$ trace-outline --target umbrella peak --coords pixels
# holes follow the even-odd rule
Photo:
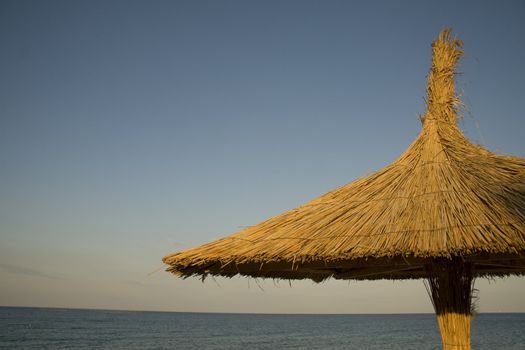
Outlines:
[[[437,39],[432,44],[432,66],[427,78],[427,110],[424,116],[421,118],[424,125],[434,122],[451,124],[455,126],[457,123],[457,109],[463,105],[455,91],[454,78],[456,74],[456,67],[459,60],[463,54],[462,47],[462,41],[455,37],[451,37],[451,28],[444,28]]]

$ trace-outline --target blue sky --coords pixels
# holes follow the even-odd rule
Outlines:
[[[417,115],[424,112],[425,80],[431,57],[430,43],[446,25],[464,41],[465,56],[459,66],[458,89],[467,108],[461,126],[469,138],[495,152],[525,157],[523,112],[525,63],[525,5],[519,1],[440,1],[4,1],[0,5],[0,227],[0,305],[54,306],[187,311],[285,312],[428,312],[432,310],[421,282],[328,282],[317,286],[307,281],[275,287],[271,281],[260,281],[263,292],[254,282],[240,278],[212,281],[178,280],[159,270],[163,255],[231,234],[246,225],[252,225],[389,164],[406,149],[421,128]],[[511,278],[493,282],[479,281],[481,311],[525,311],[523,279]]]

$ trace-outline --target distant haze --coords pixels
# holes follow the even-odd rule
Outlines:
[[[495,152],[524,157],[525,45],[525,3],[521,1],[119,1],[2,1],[0,10],[0,305],[182,311],[301,313],[376,313],[433,312],[422,281],[328,282],[318,284],[308,281],[291,282],[240,278],[208,280],[178,279],[163,271],[161,259],[166,254],[220,238],[299,205],[334,188],[381,169],[400,156],[421,130],[417,114],[425,112],[425,79],[431,63],[431,42],[446,25],[464,41],[465,56],[460,64],[457,89],[466,105],[460,125],[469,139]],[[478,280],[480,312],[525,312],[525,278]]]

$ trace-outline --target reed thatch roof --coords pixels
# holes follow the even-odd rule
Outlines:
[[[457,111],[460,104],[454,88],[455,67],[462,54],[460,40],[450,37],[450,30],[444,30],[432,46],[433,52],[432,67],[428,76],[427,99],[427,112],[422,118],[422,131],[398,160],[373,175],[359,179],[325,194],[303,205],[225,238],[191,249],[166,256],[163,260],[169,266],[167,270],[180,276],[205,275],[233,276],[238,274],[256,277],[323,280],[330,277],[343,279],[418,278],[425,276],[425,266],[429,258],[447,258],[458,256],[475,263],[475,275],[525,274],[525,159],[497,155],[467,140],[457,125]]]

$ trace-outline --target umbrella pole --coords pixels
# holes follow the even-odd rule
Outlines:
[[[437,259],[427,266],[428,276],[426,286],[435,309],[437,319],[441,334],[442,342],[444,350],[471,350],[471,338],[470,334],[472,314],[472,300],[473,280],[472,265],[464,262],[460,257],[455,257],[450,259]]]

